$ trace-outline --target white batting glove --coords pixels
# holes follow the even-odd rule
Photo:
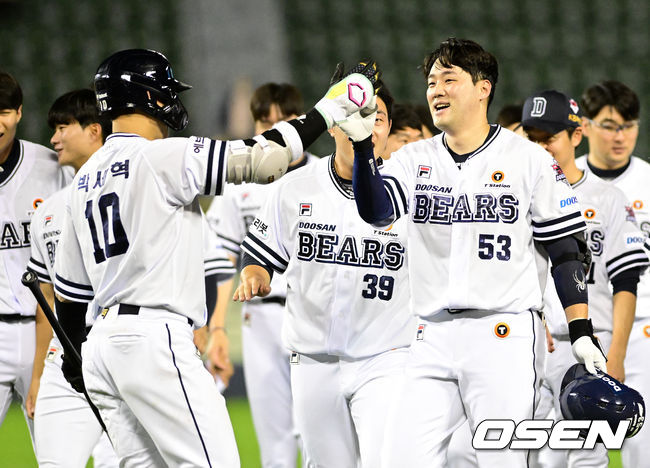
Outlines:
[[[572,345],[572,352],[579,363],[583,363],[590,374],[597,374],[597,369],[604,373],[607,373],[606,363],[606,359],[599,347],[594,344],[591,336],[582,336],[575,341]]]
[[[372,133],[375,123],[377,111],[376,101],[376,97],[373,95],[371,106],[367,109],[369,110],[373,108],[376,110],[363,117],[362,111],[356,112],[343,121],[336,123],[346,135],[354,142],[362,141],[368,138]]]
[[[365,76],[359,73],[353,73],[345,77],[335,84],[331,86],[326,94],[314,107],[323,117],[327,124],[328,129],[343,121],[356,112],[368,109],[373,113],[376,109],[376,102],[372,99],[374,96],[374,87],[370,80]]]

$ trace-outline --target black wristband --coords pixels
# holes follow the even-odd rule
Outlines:
[[[572,345],[577,339],[586,336],[593,337],[593,328],[592,324],[591,319],[574,319],[568,323],[570,340]]]

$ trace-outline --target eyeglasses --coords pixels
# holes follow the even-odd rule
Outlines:
[[[608,133],[615,134],[621,131],[625,133],[629,132],[633,129],[638,128],[641,120],[635,120],[627,122],[623,124],[618,125],[614,123],[608,123],[610,122],[603,123],[597,122],[591,119],[587,119],[590,123]]]

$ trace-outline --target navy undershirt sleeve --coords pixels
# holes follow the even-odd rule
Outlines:
[[[362,219],[369,224],[378,225],[390,224],[394,218],[394,210],[375,161],[371,136],[360,142],[354,142],[354,159],[352,183],[358,211]]]
[[[562,305],[565,309],[570,306],[581,303],[588,303],[588,296],[586,284],[586,275],[581,261],[577,260],[580,254],[580,249],[577,240],[572,236],[567,236],[542,243],[549,256],[553,267],[551,271],[558,296]],[[565,260],[572,257],[576,259]]]
[[[613,294],[623,291],[627,291],[635,295],[637,294],[637,287],[640,277],[642,270],[641,268],[633,268],[626,270],[615,276],[611,281],[613,288]]]
[[[257,265],[265,269],[269,273],[271,280],[273,276],[273,269],[267,265],[258,261],[252,256],[245,252],[244,251],[241,260],[241,267],[242,269],[249,265]]]

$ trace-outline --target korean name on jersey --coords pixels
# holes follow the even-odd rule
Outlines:
[[[220,195],[225,181],[225,168],[228,143],[199,137],[166,139],[150,141],[135,134],[111,134],[103,145],[76,174],[66,205],[66,216],[55,264],[55,291],[66,299],[88,302],[94,299],[99,308],[122,303],[162,309],[188,316],[198,328],[206,321],[203,261],[203,221],[197,195]]]
[[[533,240],[546,241],[584,230],[585,226],[575,195],[556,161],[542,147],[497,126],[494,133],[469,157],[460,170],[447,149],[443,134],[404,146],[387,161],[383,172],[384,182],[391,197],[395,213],[408,213],[410,273],[414,309],[421,316],[430,316],[446,309],[480,309],[514,313],[542,307],[542,293],[536,267]]]
[[[267,202],[253,222],[242,245],[243,250],[287,277],[287,301],[282,333],[285,345],[291,350],[305,354],[326,354],[357,358],[366,357],[409,344],[413,334],[414,317],[409,306],[408,265],[406,252],[405,223],[400,220],[387,230],[378,230],[363,222],[358,215],[353,197],[338,181],[331,166],[330,156],[286,176],[275,184]]]
[[[644,237],[636,222],[634,212],[621,190],[597,177],[592,173],[585,171],[583,177],[572,186],[580,203],[583,217],[587,225],[586,239],[592,254],[592,264],[586,279],[589,298],[589,316],[592,320],[595,331],[612,331],[612,290],[610,283],[617,275],[631,268],[647,268],[649,259],[643,248]],[[564,310],[558,298],[550,272],[544,295],[545,312],[550,331],[555,336],[569,334]]]

